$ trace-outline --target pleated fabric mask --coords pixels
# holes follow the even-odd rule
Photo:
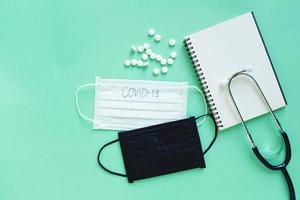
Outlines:
[[[203,95],[200,89],[195,86],[188,86],[188,82],[176,82],[158,81],[136,80],[114,79],[103,79],[99,77],[96,77],[96,83],[85,84],[77,88],[76,95],[76,104],[77,110],[81,117],[93,123],[93,129],[116,130],[129,130],[148,126],[186,118],[187,112],[187,101],[188,87],[197,90],[202,95]],[[95,86],[94,118],[92,119],[86,116],[81,112],[78,101],[78,94],[81,89],[93,86]]]

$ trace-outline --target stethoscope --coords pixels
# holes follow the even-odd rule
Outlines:
[[[262,90],[257,82],[253,76],[248,73],[249,72],[253,69],[249,68],[244,70],[243,70],[236,73],[231,76],[225,83],[227,84],[228,88],[229,95],[234,105],[240,119],[242,123],[242,125],[247,135],[248,139],[251,144],[253,152],[260,162],[266,167],[272,170],[280,170],[282,173],[285,179],[289,189],[290,199],[290,200],[294,200],[296,199],[294,187],[292,181],[286,168],[291,158],[291,149],[289,139],[286,133],[283,129],[277,118],[274,113]],[[267,161],[258,149],[251,135],[243,118],[235,100],[232,94],[231,86],[232,82],[235,78],[240,77],[240,76],[244,76],[251,79],[257,88],[267,107],[276,125],[277,126],[282,137],[286,148],[285,157],[284,161],[280,164],[278,165],[274,165]]]

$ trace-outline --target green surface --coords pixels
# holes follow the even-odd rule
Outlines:
[[[279,200],[288,199],[288,190],[280,173],[267,170],[254,158],[241,126],[235,127],[220,133],[218,140],[206,157],[207,168],[191,170],[128,184],[126,179],[108,174],[101,170],[96,163],[96,157],[99,147],[117,136],[116,132],[93,131],[90,124],[79,117],[75,109],[74,98],[76,87],[84,83],[93,82],[96,75],[106,78],[114,78],[187,81],[192,85],[198,83],[181,42],[185,35],[250,11],[254,12],[288,102],[288,106],[276,113],[290,137],[293,153],[292,160],[288,168],[291,174],[297,192],[300,198],[300,181],[299,177],[300,159],[300,131],[299,120],[300,106],[299,71],[300,30],[299,26],[300,4],[299,0],[291,1],[198,1],[142,1],[56,0],[0,0],[0,84],[1,88],[0,109],[1,116],[0,143],[0,200],[70,199],[74,200],[91,199],[121,199],[125,200],[182,199],[194,200],[203,199],[246,199],[266,199]],[[146,70],[124,69],[123,60],[128,57],[130,45],[142,43],[147,40],[146,32],[149,27],[154,27],[163,35],[162,45],[157,46],[164,55],[169,51],[166,41],[173,36],[178,42],[177,49],[178,57],[174,65],[166,76],[153,77],[150,68]],[[249,122],[252,131],[257,137],[264,136],[269,139],[273,129],[269,117],[263,117]],[[119,146],[117,145],[104,152],[103,161],[112,168],[120,171],[124,170]],[[81,92],[81,105],[87,114],[93,115],[93,89]],[[192,98],[188,106],[190,115],[195,114],[193,109],[203,103]],[[200,131],[203,146],[207,146],[212,133]],[[208,126],[205,130],[212,130]]]

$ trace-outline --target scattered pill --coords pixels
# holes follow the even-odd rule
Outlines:
[[[155,59],[156,59],[156,54],[154,53],[152,53],[151,52],[150,57],[152,60]]]
[[[160,64],[163,66],[167,64],[167,60],[163,58],[162,60],[161,58]]]
[[[146,53],[147,55],[151,55],[152,51],[151,49],[146,49]]]
[[[144,65],[143,61],[139,60],[137,64],[140,68],[141,67]]]
[[[142,60],[146,61],[148,59],[148,55],[144,53],[142,56]]]
[[[147,49],[146,50],[150,48],[150,47],[149,43],[144,43],[143,47],[145,48],[143,49]]]
[[[156,55],[156,59],[157,61],[161,61],[162,57],[161,55]]]
[[[127,68],[128,67],[131,65],[131,61],[128,59],[127,58],[124,62],[124,64]]]
[[[174,51],[170,53],[170,57],[173,59],[175,59],[177,55],[175,51]]]
[[[160,73],[160,69],[158,68],[154,68],[153,71],[154,76],[155,75],[159,75]]]
[[[165,74],[168,72],[168,67],[165,66],[161,68],[162,73]]]
[[[137,49],[135,45],[133,45],[132,44],[131,49],[133,52],[137,52]]]
[[[170,59],[167,59],[167,63],[168,65],[172,65],[174,61],[172,58],[168,58]]]
[[[175,39],[174,39],[170,39],[169,41],[169,45],[173,47],[174,45],[175,47],[176,41]]]
[[[142,53],[144,51],[144,47],[143,46],[139,46],[137,50],[138,50],[139,53]]]
[[[162,36],[158,34],[157,33],[154,37],[155,41],[158,42],[161,40]]]
[[[138,62],[136,59],[132,59],[131,61],[131,65],[136,66]]]
[[[144,62],[143,65],[145,67],[147,67],[149,64],[149,62]]]
[[[155,29],[151,28],[148,30],[148,35],[150,36],[154,36],[155,34]]]

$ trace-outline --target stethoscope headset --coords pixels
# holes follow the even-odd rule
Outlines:
[[[258,83],[253,76],[247,73],[251,71],[251,68],[250,68],[238,72],[233,74],[225,83],[226,84],[228,89],[229,95],[233,103],[239,117],[242,123],[242,125],[247,135],[249,141],[252,147],[252,150],[254,154],[262,164],[270,170],[281,171],[286,181],[289,191],[290,196],[290,200],[295,200],[296,198],[294,187],[292,181],[286,168],[289,163],[291,159],[291,148],[288,136],[284,130],[283,129],[279,121],[274,113],[261,88]],[[256,145],[248,128],[237,104],[233,96],[232,91],[231,85],[233,80],[238,77],[240,77],[243,76],[249,79],[254,83],[266,105],[282,137],[283,141],[284,142],[286,151],[285,152],[285,157],[284,161],[280,164],[276,165],[271,164],[261,153]]]

